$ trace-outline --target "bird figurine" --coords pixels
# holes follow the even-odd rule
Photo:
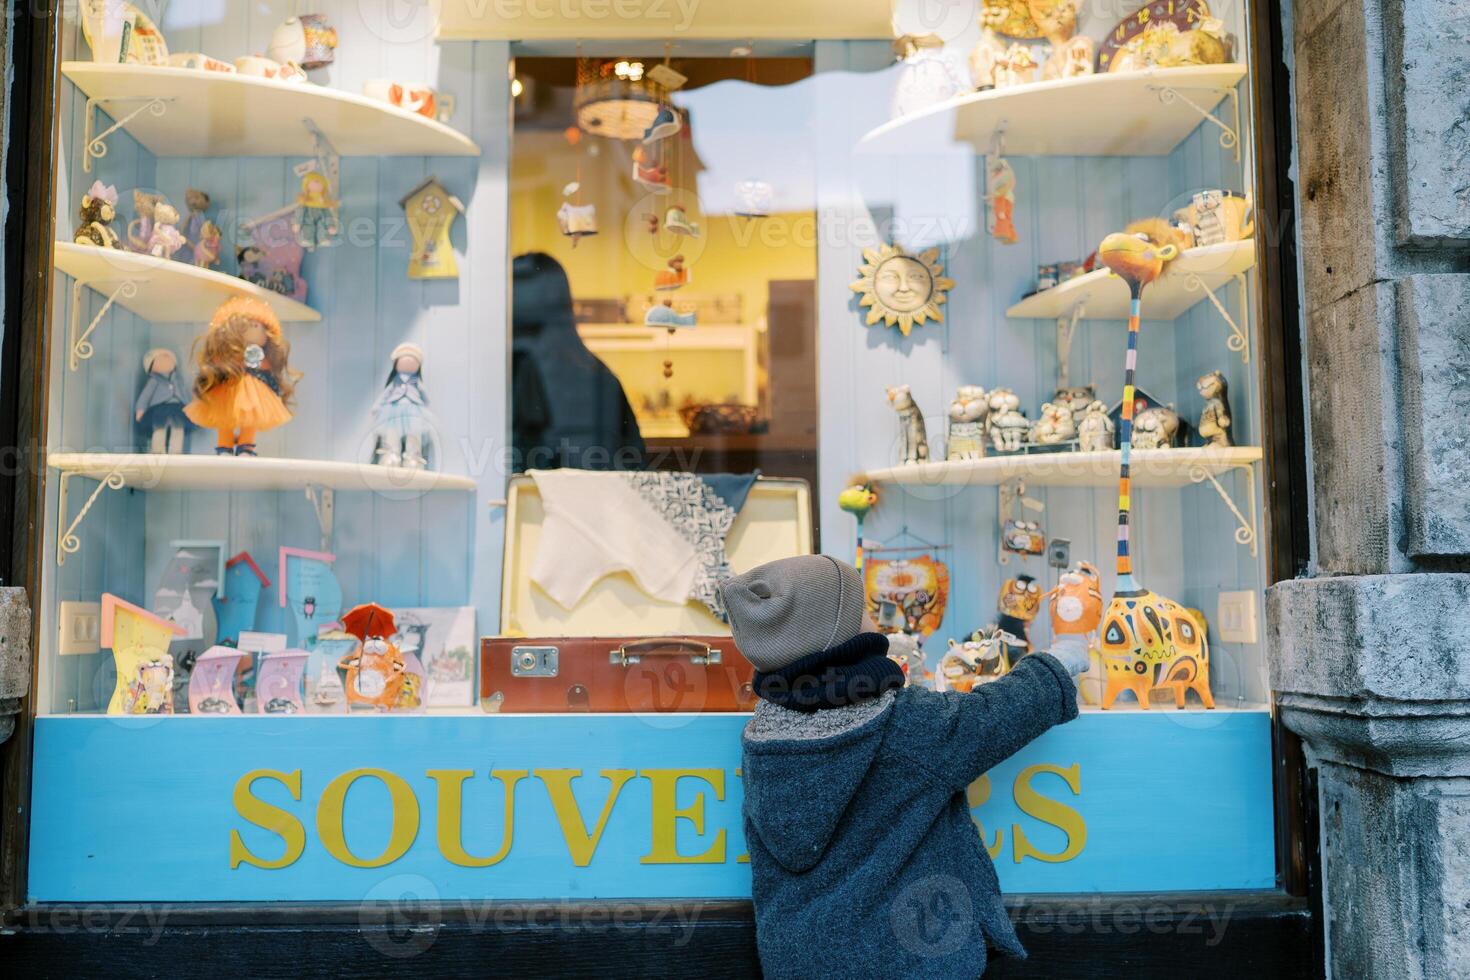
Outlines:
[[[871,484],[856,477],[852,484],[845,488],[838,496],[839,507],[855,517],[857,524],[857,540],[854,566],[860,573],[863,569],[863,527],[866,514],[877,504],[878,496]]]
[[[1134,384],[1143,290],[1163,273],[1166,264],[1176,258],[1187,241],[1182,232],[1160,219],[1147,219],[1106,237],[1098,247],[1098,259],[1128,284],[1131,298],[1120,429],[1120,458],[1116,589],[1102,617],[1100,648],[1106,679],[1101,707],[1108,709],[1123,690],[1132,690],[1141,708],[1147,710],[1152,689],[1172,690],[1177,707],[1183,708],[1186,690],[1194,690],[1206,708],[1214,708],[1208,677],[1209,657],[1206,635],[1185,607],[1142,586],[1134,579],[1130,549],[1131,488],[1130,470],[1135,394]]]

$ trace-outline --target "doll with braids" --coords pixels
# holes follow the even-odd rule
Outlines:
[[[184,409],[189,419],[199,426],[218,431],[217,454],[256,457],[256,434],[279,426],[293,418],[289,406],[299,374],[289,370],[289,343],[285,340],[277,317],[267,304],[251,297],[233,297],[217,308],[204,335],[195,342],[198,370],[193,388],[194,400]]]

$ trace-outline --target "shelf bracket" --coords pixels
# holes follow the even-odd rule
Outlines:
[[[1256,493],[1253,467],[1248,464],[1232,468],[1237,472],[1244,472],[1246,477],[1248,517],[1240,508],[1215,475],[1203,466],[1192,466],[1187,474],[1193,483],[1209,482],[1235,518],[1238,525],[1234,535],[1238,544],[1248,546],[1252,557],[1258,557],[1257,510]]]
[[[1057,390],[1070,387],[1070,374],[1069,361],[1072,344],[1079,322],[1085,314],[1085,307],[1088,296],[1084,296],[1072,309],[1068,315],[1058,317],[1056,322],[1057,332],[1057,353],[1058,359]]]
[[[96,353],[89,339],[109,310],[120,296],[130,298],[136,296],[138,283],[147,280],[123,279],[112,291],[102,306],[92,318],[85,330],[80,330],[82,288],[90,286],[94,287],[94,281],[78,280],[73,281],[70,314],[70,346],[68,362],[70,371],[77,371],[81,361],[89,359]]]
[[[145,111],[151,112],[155,117],[162,117],[173,98],[144,97],[105,97],[88,99],[84,110],[83,171],[89,174],[92,170],[92,160],[104,158],[108,151],[107,138]],[[141,103],[132,111],[118,119],[109,127],[97,134],[96,130],[96,109],[108,105]]]
[[[1248,334],[1229,312],[1207,283],[1198,274],[1188,273],[1184,281],[1185,288],[1190,291],[1202,290],[1232,333],[1227,339],[1227,349],[1240,353],[1245,364],[1250,364],[1250,351]],[[1242,310],[1246,309],[1246,280],[1242,273],[1234,276],[1240,290]]]
[[[121,472],[115,468],[101,480],[76,515],[64,529],[60,526],[66,519],[70,478],[79,474],[65,472],[61,474],[58,495],[58,529],[56,563],[58,567],[63,566],[68,555],[77,553],[80,549],[80,540],[75,533],[105,488],[116,490],[124,488],[125,480]]]
[[[329,488],[319,488],[309,485],[305,489],[305,498],[312,504],[318,523],[321,536],[321,550],[329,552],[332,537],[334,520],[334,491]]]
[[[1233,126],[1207,110],[1184,94],[1185,89],[1167,85],[1152,85],[1147,88],[1155,93],[1162,104],[1168,105],[1178,100],[1189,106],[1204,119],[1217,126],[1220,130],[1219,143],[1222,148],[1233,150],[1235,161],[1240,163],[1241,155],[1239,136],[1240,126],[1238,93],[1234,87],[1223,89],[1216,88],[1196,89],[1196,91],[1206,91],[1217,95],[1222,94],[1230,100],[1232,109]]]

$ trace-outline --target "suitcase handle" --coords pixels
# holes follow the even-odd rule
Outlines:
[[[609,663],[625,666],[640,663],[645,656],[673,657],[688,656],[691,663],[696,665],[719,664],[722,660],[720,650],[711,648],[709,644],[696,640],[684,638],[655,638],[626,643],[609,653]]]

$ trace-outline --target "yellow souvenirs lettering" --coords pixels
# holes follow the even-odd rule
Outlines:
[[[1067,837],[1067,845],[1061,852],[1051,853],[1040,851],[1029,842],[1019,824],[1013,826],[1013,859],[1018,864],[1027,856],[1048,863],[1058,863],[1072,860],[1082,852],[1087,838],[1086,826],[1081,814],[1071,807],[1042,795],[1032,784],[1032,778],[1041,773],[1051,773],[1062,778],[1075,796],[1080,794],[1080,766],[1075,763],[1065,769],[1054,765],[1040,764],[1029,766],[1018,775],[1014,785],[1014,799],[1022,812],[1063,831]]]
[[[993,844],[987,840],[984,827],[979,818],[973,811],[981,807],[989,800],[991,793],[991,783],[988,775],[982,775],[967,787],[966,802],[972,812],[971,818],[980,836],[981,841],[992,860],[998,856],[1003,848],[1003,830],[997,830]]]
[[[678,780],[682,777],[704,780],[712,787],[716,800],[724,801],[724,769],[643,769],[638,773],[651,782],[652,822],[652,845],[649,853],[640,858],[641,864],[676,864],[725,863],[726,830],[722,828],[715,833],[713,843],[699,855],[681,855],[677,848],[677,824],[680,819],[691,821],[697,835],[704,836],[705,816],[705,796],[703,791],[697,792],[694,801],[686,807],[678,809],[676,801]]]
[[[399,859],[408,851],[417,835],[419,824],[419,807],[417,799],[408,783],[395,773],[379,769],[358,769],[346,772],[331,781],[324,790],[317,808],[317,830],[323,846],[334,858],[352,867],[369,868],[382,867]],[[375,858],[361,859],[351,851],[345,840],[344,814],[346,795],[356,780],[369,777],[378,779],[389,790],[391,829],[385,849]]]
[[[274,860],[261,859],[248,849],[238,830],[231,829],[229,856],[231,870],[237,869],[242,862],[267,870],[286,868],[300,858],[305,848],[305,827],[295,815],[255,797],[252,786],[257,780],[272,779],[285,785],[293,800],[301,800],[301,770],[295,770],[289,774],[274,770],[261,769],[247,772],[236,782],[233,794],[233,806],[241,818],[281,838],[285,846],[281,857]]]
[[[585,867],[590,863],[617,798],[624,785],[636,775],[632,769],[603,769],[599,774],[611,783],[606,799],[594,830],[589,834],[571,787],[571,780],[582,775],[581,769],[537,769],[532,772],[546,787],[570,854],[576,867]]]
[[[501,780],[505,796],[503,833],[500,849],[489,858],[478,858],[468,854],[463,845],[463,783],[474,774],[472,770],[430,770],[425,774],[436,781],[438,787],[436,825],[438,846],[441,853],[450,863],[464,867],[480,868],[493,866],[501,861],[509,854],[513,840],[516,783],[529,774],[527,770],[491,770],[491,778]]]

